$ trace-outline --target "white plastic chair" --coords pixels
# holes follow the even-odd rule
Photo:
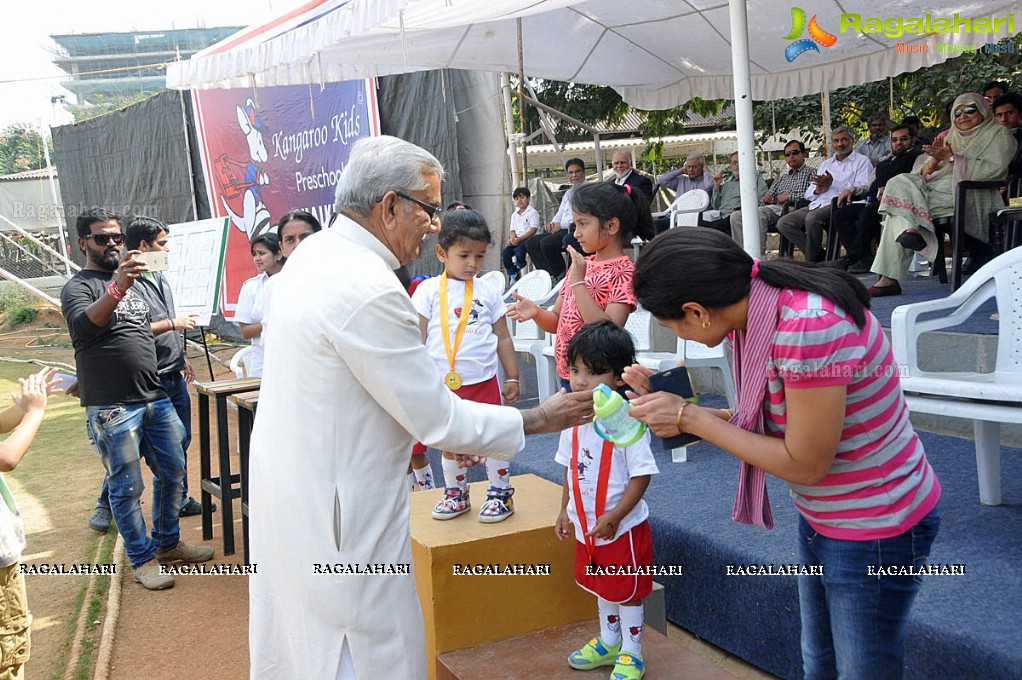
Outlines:
[[[1000,461],[1000,423],[1022,423],[1022,285],[1022,248],[1015,248],[997,257],[971,276],[965,284],[946,298],[901,306],[892,311],[891,339],[895,362],[902,374],[900,381],[910,411],[973,420],[976,449],[980,502],[985,505],[998,505],[1002,503]],[[998,346],[994,371],[987,373],[951,371],[947,372],[930,372],[919,369],[917,351],[918,338],[922,333],[953,327],[968,319],[982,304],[995,297],[998,310]],[[935,318],[933,312],[947,312]]]
[[[494,270],[493,271],[483,272],[476,277],[476,281],[489,285],[496,289],[498,293],[503,294],[506,287],[506,281],[504,273],[500,271]]]
[[[710,199],[709,193],[701,189],[693,189],[678,196],[668,209],[670,220],[670,228],[681,226],[698,226],[699,215],[709,207]],[[633,257],[637,261],[641,247],[645,243],[637,237],[631,241],[633,248]]]
[[[629,318],[629,322],[641,323],[645,325],[644,335],[638,335],[629,324],[625,324],[636,339],[637,361],[642,365],[660,372],[677,366],[679,361],[683,359],[685,368],[708,368],[720,370],[726,398],[729,407],[734,408],[737,404],[737,394],[731,365],[727,357],[723,343],[715,347],[710,347],[699,343],[678,338],[675,353],[650,351],[652,344],[652,325],[655,321],[650,312],[640,307]],[[687,447],[672,450],[672,462],[685,462],[687,458]]]
[[[698,226],[699,214],[707,209],[710,203],[710,195],[703,189],[693,189],[677,197],[670,207],[670,227],[685,226]]]
[[[230,368],[235,374],[238,379],[241,379],[247,377],[247,371],[245,366],[245,362],[252,351],[251,345],[244,347],[233,355],[229,363]]]
[[[517,292],[522,296],[538,303],[549,295],[553,285],[550,274],[544,270],[536,270],[526,273],[504,293],[504,300],[509,303],[516,302],[512,293]]]

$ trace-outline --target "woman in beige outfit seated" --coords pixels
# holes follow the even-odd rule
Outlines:
[[[944,140],[923,147],[929,158],[916,171],[895,176],[886,184],[879,211],[883,220],[883,229],[872,271],[881,276],[868,292],[875,297],[901,294],[899,280],[905,279],[915,252],[921,252],[929,261],[943,256],[943,244],[939,243],[933,227],[932,219],[953,215],[954,195],[958,183],[963,180],[985,181],[1003,179],[1017,146],[1013,136],[993,116],[984,98],[980,94],[966,93],[957,98],[952,107],[952,127]],[[979,261],[993,257],[989,245],[987,214],[1003,205],[998,190],[971,190],[967,195],[965,221],[966,245],[973,259]]]

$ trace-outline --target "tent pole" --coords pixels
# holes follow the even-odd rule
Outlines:
[[[55,172],[51,164],[47,140],[46,139],[46,131],[43,127],[42,121],[40,119],[40,137],[42,142],[50,189],[55,210],[59,208],[60,204],[57,194],[55,182],[54,178]],[[70,252],[67,245],[67,240],[65,236],[66,220],[62,220],[65,224],[58,225],[58,239],[64,262],[65,270],[65,274],[69,279],[71,276],[71,271],[67,260],[70,256]]]
[[[760,240],[756,168],[754,146],[754,126],[752,108],[747,10],[744,0],[729,0],[729,11],[732,42],[732,57],[734,77],[734,96],[738,142],[740,191],[743,210],[743,244],[746,252],[755,257],[762,256],[762,244]]]
[[[522,22],[520,16],[516,21],[519,79],[518,93],[519,99],[519,114],[523,138],[522,145],[522,170],[523,184],[527,179],[528,170],[527,153],[527,143],[524,138],[527,132],[525,109],[525,99],[524,84],[525,80],[524,71],[523,43],[522,34]]]
[[[825,90],[821,93],[822,127],[823,126],[824,145],[823,158],[826,159],[829,155],[831,147],[831,128],[832,130],[829,96],[829,91]]]
[[[524,183],[520,177],[517,149],[514,139],[514,121],[511,96],[510,80],[507,72],[501,73],[501,86],[503,97],[504,113],[508,144],[507,149],[507,153],[510,160],[512,187],[522,186]]]

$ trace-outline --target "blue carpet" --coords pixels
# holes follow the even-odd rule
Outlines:
[[[882,327],[889,329],[892,312],[896,307],[918,302],[945,298],[951,294],[950,284],[942,284],[934,277],[913,277],[901,283],[903,291],[901,295],[873,299],[871,310],[881,323]],[[944,330],[954,332],[993,335],[998,333],[998,322],[990,319],[991,314],[997,311],[995,301],[991,300],[986,303],[969,319],[961,325]],[[868,288],[876,281],[876,275],[871,274],[859,277]]]
[[[645,497],[650,508],[656,563],[684,566],[684,576],[663,577],[669,621],[777,676],[801,679],[797,587],[795,577],[727,576],[726,565],[753,564],[788,564],[796,561],[796,511],[783,481],[767,477],[776,526],[772,532],[731,522],[730,517],[737,475],[737,460],[705,442],[689,449],[689,462],[675,464],[654,437],[654,450],[662,473],[654,478]],[[1022,523],[1022,450],[1003,449],[1004,505],[986,508],[979,503],[974,447],[971,440],[923,433],[924,446],[942,484],[942,525],[931,554],[931,564],[966,564],[965,576],[929,576],[913,608],[906,644],[906,678],[1022,678]],[[553,461],[558,435],[532,436],[512,466],[512,474],[533,473],[559,484],[564,470]],[[484,479],[483,469],[471,470],[470,481]],[[437,478],[442,479],[436,451],[431,451]],[[703,401],[714,406],[713,395]]]

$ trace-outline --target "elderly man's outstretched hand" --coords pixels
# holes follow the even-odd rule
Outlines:
[[[521,411],[525,435],[533,434],[557,432],[590,422],[593,417],[593,401],[591,392],[569,393],[563,388],[537,407]],[[466,454],[454,454],[459,467],[467,467],[486,463],[486,457]]]
[[[526,434],[557,432],[572,427],[590,422],[593,416],[593,401],[591,392],[569,393],[563,388],[539,406],[523,412]]]

